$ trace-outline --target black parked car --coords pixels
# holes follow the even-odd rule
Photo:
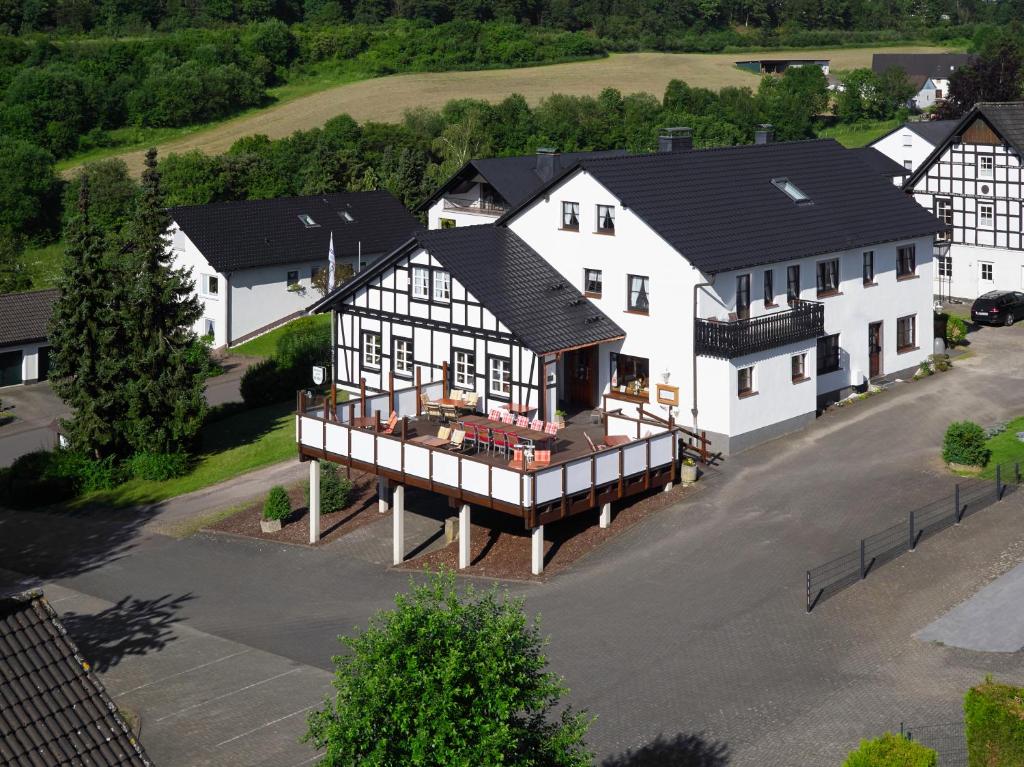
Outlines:
[[[1015,291],[990,291],[977,298],[971,307],[971,318],[973,322],[997,325],[1011,325],[1018,320],[1024,320],[1024,293]]]

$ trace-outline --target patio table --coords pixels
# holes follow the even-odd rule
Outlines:
[[[477,426],[484,426],[490,428],[496,428],[507,433],[510,433],[518,437],[529,440],[534,443],[541,443],[549,441],[556,443],[557,437],[546,432],[539,431],[495,421],[490,421],[487,417],[478,415],[469,415],[462,418],[463,421]]]
[[[632,439],[625,435],[612,435],[603,437],[603,444],[608,447],[616,447],[630,443]]]
[[[448,444],[449,440],[430,435],[422,435],[410,439],[409,442],[421,444],[430,447],[440,447]]]

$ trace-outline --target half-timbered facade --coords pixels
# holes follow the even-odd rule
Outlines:
[[[1024,202],[1021,152],[1024,148],[1024,102],[1011,103],[980,103],[966,115],[907,182],[905,187],[921,205],[948,227],[935,241],[935,294],[972,299],[993,289],[1024,290]]]

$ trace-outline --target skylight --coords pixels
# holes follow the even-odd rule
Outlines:
[[[346,223],[350,223],[355,221],[354,217],[347,211],[340,211],[339,215]]]
[[[310,228],[319,226],[312,217],[307,214],[299,214],[298,216],[299,220],[303,223],[305,227]]]
[[[798,204],[811,204],[812,200],[787,178],[782,177],[771,179],[772,185],[784,192],[792,200]]]

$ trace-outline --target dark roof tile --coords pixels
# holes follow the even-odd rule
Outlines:
[[[74,644],[58,626],[57,617],[39,591],[0,599],[0,643],[5,649],[5,664],[0,667],[0,734],[0,759],[3,763],[40,765],[47,767],[57,764],[88,764],[100,767],[142,766],[151,764],[119,716],[113,703],[93,673],[85,670]]]
[[[396,198],[384,191],[369,191],[227,202],[170,208],[168,213],[214,268],[222,274],[244,269],[300,262],[327,261],[330,237],[333,232],[335,252],[338,259],[354,257],[360,249],[364,257],[389,253],[422,225]],[[318,226],[305,226],[299,215],[308,215]]]
[[[56,289],[4,294],[0,295],[0,346],[9,346],[44,341],[48,336],[48,325],[58,293]]]
[[[951,120],[938,120],[916,121],[906,123],[905,127],[921,137],[934,146],[942,142],[954,129],[958,121],[950,119]]]
[[[875,171],[891,180],[897,176],[904,176],[909,175],[910,171],[875,148],[870,146],[855,148],[849,150],[856,154],[871,168]]]
[[[912,77],[917,76],[934,77],[948,79],[956,68],[966,65],[969,61],[969,54],[943,53],[874,53],[872,57],[872,70],[877,74],[881,74],[891,68],[896,67],[903,69],[906,74]]]

